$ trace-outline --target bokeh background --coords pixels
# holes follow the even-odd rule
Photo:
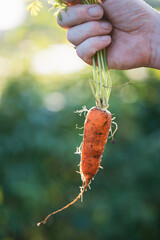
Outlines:
[[[76,124],[82,128],[85,117],[73,112],[85,105],[88,109],[95,105],[88,80],[92,78],[92,70],[77,57],[74,48],[66,41],[66,31],[61,29],[57,25],[53,12],[48,12],[49,5],[43,1],[44,7],[38,17],[30,17],[25,9],[26,3],[22,0],[10,0],[6,1],[0,0],[0,7],[0,240],[68,240],[72,239],[79,240],[83,239],[92,240],[100,239],[117,240],[160,240],[160,123],[160,71],[142,68],[128,71],[111,71],[114,86],[131,80],[135,83],[119,88],[113,89],[110,101],[110,111],[115,114],[119,128],[115,136],[116,144],[112,144],[110,139],[107,144],[102,163],[104,169],[99,171],[91,185],[92,189],[85,192],[83,204],[79,201],[72,207],[50,219],[47,224],[38,228],[35,224],[44,218],[48,213],[61,207],[72,200],[79,192],[79,187],[81,183],[80,175],[76,173],[80,159],[80,155],[75,155],[76,147],[81,144],[83,130],[76,129]],[[147,1],[154,7],[160,7],[160,1]]]

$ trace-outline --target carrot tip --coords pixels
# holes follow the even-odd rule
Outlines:
[[[37,223],[38,228],[42,223],[45,224],[46,223],[45,219],[44,221]]]

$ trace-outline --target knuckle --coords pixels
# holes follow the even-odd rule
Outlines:
[[[89,39],[89,45],[90,45],[92,50],[94,51],[94,49],[96,49],[97,44],[96,37],[93,37]]]
[[[87,40],[89,41],[88,44],[90,46],[89,51],[89,55],[90,57],[94,55],[96,53],[97,47],[97,38],[95,37],[93,37]]]
[[[111,23],[109,21],[108,23],[108,31],[111,32],[113,28]]]
[[[104,14],[104,10],[102,9],[103,8],[98,5],[101,9],[100,16],[100,20],[102,18]]]
[[[80,57],[82,60],[83,58],[83,57],[79,47],[77,47],[76,50],[76,52],[79,58]]]
[[[69,42],[75,45],[77,45],[77,42],[75,32],[71,27],[67,32],[67,38]]]
[[[84,53],[84,49],[82,49],[78,47],[76,48],[76,52],[78,56],[79,57],[85,62],[87,62],[88,57],[88,53],[86,50]]]
[[[77,19],[79,19],[81,21],[85,18],[86,14],[87,5],[85,5],[77,4],[75,8],[75,12]]]
[[[86,47],[83,46],[82,48],[82,45],[79,45],[78,47],[77,45],[76,52],[78,56],[79,57],[85,62],[88,64],[91,64],[92,66],[92,61],[91,57],[95,54],[95,51],[92,52],[94,53],[89,53],[91,52],[87,50]]]
[[[69,29],[67,32],[67,38],[69,42],[73,43],[73,38],[72,29]]]
[[[82,59],[83,61],[87,63],[88,63],[88,57],[86,56],[83,58]]]
[[[90,22],[90,28],[91,32],[95,32],[97,29],[97,23],[95,22]]]
[[[85,61],[87,64],[92,65],[92,58],[87,58]]]

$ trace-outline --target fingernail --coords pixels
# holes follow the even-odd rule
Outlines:
[[[92,7],[88,9],[88,14],[92,17],[98,17],[102,15],[102,9],[98,6],[94,6],[96,7]]]
[[[101,26],[104,30],[109,30],[109,28],[108,23],[103,22],[102,21]]]
[[[107,36],[100,36],[100,40],[104,41],[105,42],[109,42],[109,37]]]

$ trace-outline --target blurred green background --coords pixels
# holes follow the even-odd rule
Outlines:
[[[50,219],[47,224],[37,228],[36,223],[44,218],[49,213],[60,208],[77,196],[81,182],[80,175],[76,173],[80,159],[80,157],[74,153],[82,140],[82,130],[76,129],[76,123],[81,128],[85,118],[73,112],[85,105],[89,108],[95,105],[88,81],[92,76],[91,68],[86,66],[76,57],[73,47],[67,43],[66,32],[58,27],[53,12],[47,12],[47,4],[38,17],[29,17],[25,11],[24,1],[20,0],[12,0],[8,2],[7,8],[1,5],[6,1],[0,1],[1,16],[0,33],[0,239],[5,240],[68,240],[72,239],[79,240],[83,239],[92,240],[100,239],[117,240],[160,240],[160,176],[159,172],[160,166],[160,71],[148,69],[138,69],[126,71],[111,71],[114,86],[133,80],[135,83],[117,89],[113,89],[110,101],[110,111],[115,114],[119,128],[115,136],[116,144],[112,144],[110,140],[108,141],[102,162],[104,169],[99,171],[91,185],[92,189],[85,192],[83,204],[79,201],[72,207]],[[159,1],[149,1],[155,8],[160,6]],[[20,19],[14,23],[15,16]]]

